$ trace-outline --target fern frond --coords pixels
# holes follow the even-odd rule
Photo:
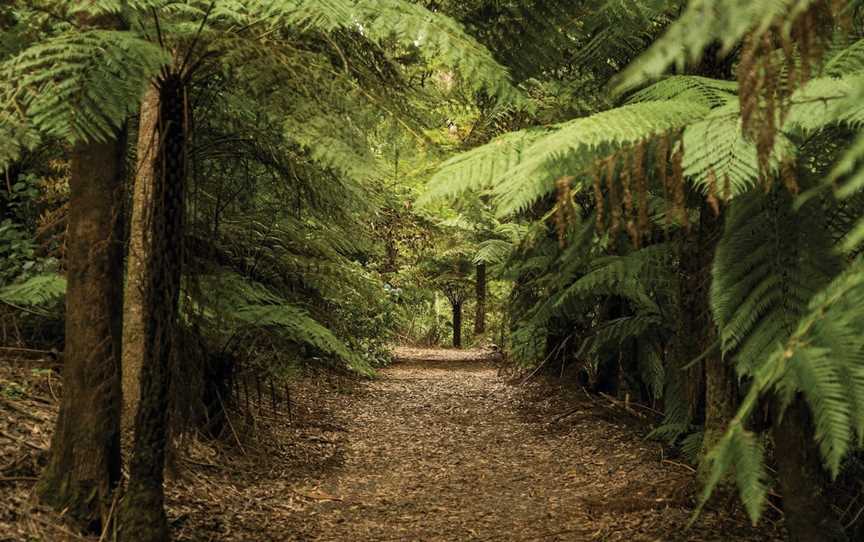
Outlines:
[[[171,59],[166,51],[127,32],[94,30],[66,34],[37,43],[0,65],[0,79],[8,82],[2,96],[7,115],[14,111],[22,111],[27,121],[41,133],[73,143],[92,141],[103,141],[111,137],[128,116],[136,112],[147,83]]]
[[[667,29],[664,35],[653,43],[651,47],[616,78],[615,91],[621,93],[659,77],[673,66],[680,71],[689,63],[698,61],[707,47],[714,42],[720,42],[722,52],[727,53],[749,33],[758,38],[767,31],[770,25],[778,16],[803,10],[816,0],[777,0],[758,2],[743,2],[739,0],[690,0],[682,14]]]
[[[744,135],[741,124],[739,103],[736,97],[733,101],[715,109],[705,118],[691,124],[685,129],[683,137],[684,152],[683,163],[686,175],[703,194],[707,194],[713,190],[717,197],[733,198],[754,188],[760,180],[760,173],[756,145]],[[783,134],[778,134],[769,164],[769,171],[777,172],[782,160],[792,155],[794,151],[791,143]]]
[[[419,5],[401,0],[282,0],[261,5],[259,15],[273,27],[286,25],[308,31],[331,33],[341,28],[359,31],[375,42],[395,41],[404,47],[417,49],[431,66],[455,70],[468,86],[477,91],[483,90],[505,102],[514,99],[518,96],[505,69],[496,62],[489,51],[452,19],[442,14],[430,11]]]
[[[23,282],[10,285],[0,288],[0,303],[5,303],[16,306],[25,307],[48,305],[62,300],[65,295],[67,282],[64,277],[55,273],[45,273],[30,278]]]
[[[418,205],[426,205],[439,199],[452,198],[466,192],[490,188],[509,171],[516,167],[523,159],[526,150],[537,141],[551,132],[547,128],[534,128],[502,135],[487,144],[460,154],[446,161],[427,183],[427,189],[418,200]]]
[[[523,210],[543,196],[554,190],[556,180],[565,176],[581,175],[589,169],[598,155],[626,144],[635,143],[671,131],[679,129],[705,116],[710,110],[701,104],[674,100],[658,102],[646,102],[631,104],[560,124],[555,131],[533,143],[523,154],[526,158],[499,178],[493,190],[498,216],[506,216]]]
[[[768,475],[764,465],[764,447],[756,435],[746,430],[738,422],[734,422],[706,457],[706,463],[709,467],[707,476],[697,513],[701,510],[725,474],[734,468],[736,483],[739,493],[752,522],[756,523],[760,517],[764,508],[768,491]]]
[[[724,235],[718,246],[714,262],[711,296],[712,311],[719,328],[723,354],[734,354],[739,374],[752,374],[778,343],[785,342],[810,299],[836,272],[839,263],[833,253],[820,206],[811,204],[794,213],[790,195],[775,190],[767,195],[751,192],[735,200],[727,218]]]
[[[737,82],[690,75],[673,75],[665,78],[631,95],[628,99],[627,103],[636,103],[648,101],[679,100],[697,103],[709,108],[721,107],[736,99],[738,87]]]

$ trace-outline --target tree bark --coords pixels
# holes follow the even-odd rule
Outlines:
[[[121,233],[123,164],[126,138],[124,133],[115,139],[104,143],[79,144],[71,156],[70,191],[67,243],[67,280],[63,390],[58,419],[52,440],[48,463],[37,486],[37,492],[42,501],[80,521],[85,529],[96,532],[107,522],[113,490],[120,479],[120,405],[121,401],[120,370],[122,295],[122,237]]]
[[[463,301],[458,301],[460,302],[451,303],[453,315],[453,347],[458,348],[462,348],[462,315]]]
[[[690,296],[688,303],[693,330],[690,339],[695,347],[691,354],[699,355],[711,351],[703,360],[701,373],[704,379],[704,411],[704,427],[702,449],[703,458],[710,451],[723,435],[730,421],[735,415],[738,402],[738,386],[733,367],[723,358],[715,347],[717,339],[717,327],[713,319],[710,306],[709,291],[714,255],[723,231],[723,215],[715,213],[703,198],[701,205],[697,236],[694,240],[693,252],[689,256],[694,265],[690,270],[684,293]],[[706,479],[705,465],[700,465],[699,477],[701,482]],[[685,364],[689,361],[682,359]]]
[[[163,542],[169,540],[169,530],[164,507],[164,470],[168,414],[168,397],[173,340],[178,311],[181,275],[185,177],[186,165],[185,86],[180,75],[170,74],[160,79],[159,114],[157,125],[159,149],[155,162],[154,184],[150,207],[144,219],[151,244],[150,256],[145,263],[145,286],[143,299],[144,333],[144,347],[140,379],[140,399],[136,415],[134,446],[130,467],[130,479],[120,511],[120,541]]]
[[[476,292],[476,311],[474,325],[474,331],[475,335],[480,335],[486,332],[486,321],[485,323],[486,311],[487,279],[487,269],[485,263],[478,263],[476,267],[476,280],[475,284]]]
[[[779,483],[783,498],[783,508],[790,542],[839,542],[847,539],[837,517],[831,508],[824,492],[827,479],[823,469],[818,447],[815,441],[809,410],[800,395],[781,416],[776,411],[773,417],[772,434],[775,446]]]
[[[132,194],[132,207],[126,265],[126,282],[124,292],[122,368],[122,389],[123,401],[122,424],[125,432],[133,428],[140,397],[140,377],[144,351],[144,288],[146,283],[145,266],[151,255],[150,242],[146,234],[145,214],[151,206],[153,197],[158,140],[157,123],[159,116],[159,93],[157,87],[151,86],[146,93],[140,109],[136,172]]]

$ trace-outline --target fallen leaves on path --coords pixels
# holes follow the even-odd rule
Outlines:
[[[499,376],[495,351],[398,349],[398,362],[368,382],[331,377],[305,380],[292,385],[293,416],[263,407],[252,415],[233,415],[243,452],[232,437],[220,443],[193,439],[178,443],[167,487],[167,504],[175,539],[188,542],[223,541],[538,541],[770,541],[783,539],[781,529],[768,522],[760,528],[751,528],[736,504],[705,512],[691,531],[685,528],[692,512],[693,476],[687,466],[664,461],[659,445],[639,438],[645,421],[609,402],[535,379],[525,385],[515,385]],[[15,489],[14,506],[0,513],[0,540],[18,540],[13,533],[25,532],[14,519],[27,517],[21,511],[30,481],[5,483]],[[48,430],[21,416],[0,424],[0,429],[44,447]],[[33,476],[32,467],[13,474]],[[5,417],[15,416],[14,409],[0,410]]]

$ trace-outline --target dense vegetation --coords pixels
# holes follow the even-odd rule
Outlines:
[[[734,486],[753,522],[760,521],[774,483],[793,541],[860,539],[863,521],[841,522],[832,502],[845,509],[860,497],[860,449],[864,441],[864,26],[858,0],[32,0],[0,3],[0,342],[63,349],[64,396],[49,461],[37,488],[41,499],[98,532],[112,518],[116,488],[121,481],[121,434],[130,474],[117,517],[120,540],[164,540],[169,536],[162,495],[165,442],[171,432],[198,431],[219,437],[236,378],[283,379],[311,367],[370,375],[388,361],[388,344],[497,343],[521,369],[576,375],[576,384],[663,411],[663,421],[651,434],[697,463],[703,503]]]

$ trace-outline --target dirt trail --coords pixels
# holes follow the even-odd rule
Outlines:
[[[723,503],[722,513],[706,512],[692,531],[684,530],[692,510],[692,472],[685,464],[663,461],[659,445],[639,438],[647,422],[604,399],[536,379],[518,386],[499,376],[494,354],[478,351],[396,349],[398,361],[370,382],[335,378],[327,373],[292,384],[292,410],[254,403],[239,405],[229,434],[222,441],[187,440],[178,444],[169,471],[166,505],[177,542],[388,541],[735,541],[780,540],[779,528],[768,522],[759,529],[751,529],[732,500]],[[52,513],[36,508],[30,495],[56,411],[50,375],[8,368],[0,371],[0,383],[24,385],[30,395],[44,397],[37,402],[26,398],[0,401],[0,456],[12,458],[0,476],[0,540],[67,540]]]
[[[305,480],[317,498],[285,539],[332,541],[391,540],[455,541],[482,540],[518,541],[539,540],[771,540],[769,535],[750,530],[740,519],[721,519],[709,513],[693,533],[681,535],[689,515],[689,499],[669,493],[693,477],[685,468],[661,463],[658,446],[638,440],[631,428],[601,418],[604,408],[598,408],[586,398],[565,421],[550,423],[556,413],[573,410],[574,404],[562,405],[541,390],[514,386],[499,378],[495,367],[482,352],[429,351],[402,348],[395,353],[401,360],[347,401],[338,418],[347,429],[341,465],[324,476]]]

